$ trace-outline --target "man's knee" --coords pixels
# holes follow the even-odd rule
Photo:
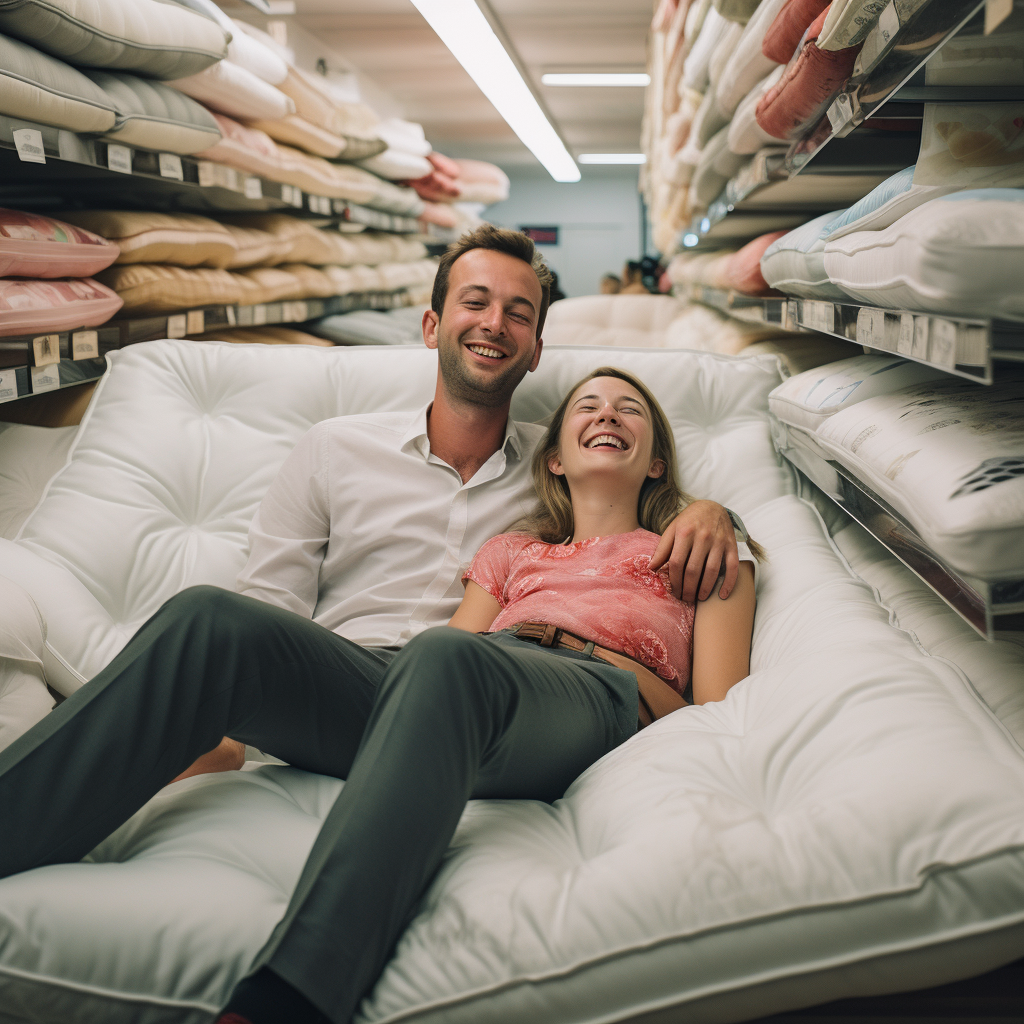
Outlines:
[[[211,628],[246,629],[253,625],[257,616],[252,607],[254,602],[232,591],[210,585],[196,585],[184,589],[164,603],[160,611],[160,617],[175,623],[186,623],[206,626]]]
[[[428,629],[410,640],[400,656],[405,665],[406,685],[415,688],[422,688],[436,699],[449,692],[457,696],[466,696],[478,692],[494,692],[497,682],[493,664],[496,655],[500,655],[489,642],[478,635],[450,627],[442,626]]]

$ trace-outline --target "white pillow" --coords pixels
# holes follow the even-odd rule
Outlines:
[[[389,180],[414,180],[430,174],[434,168],[426,158],[396,149],[390,148],[383,152],[357,162],[358,166]]]
[[[716,83],[716,98],[719,109],[727,118],[734,113],[744,96],[779,65],[762,54],[762,43],[767,30],[788,0],[763,0],[749,21],[731,53]]]
[[[779,140],[765,132],[756,121],[756,109],[764,93],[778,82],[785,70],[785,65],[778,65],[774,71],[754,86],[746,96],[740,101],[729,125],[728,144],[731,151],[740,155],[754,154],[765,146],[779,146]]]
[[[935,368],[893,356],[864,354],[837,361],[791,377],[773,390],[769,396],[769,411],[783,423],[813,431],[836,413],[871,398],[890,394],[910,385],[942,379],[948,375]]]
[[[734,23],[723,17],[712,7],[707,12],[698,35],[686,59],[679,87],[693,89],[704,94],[708,86],[710,61],[723,37]]]
[[[825,272],[832,283],[859,301],[873,305],[951,314],[1024,318],[1024,189],[980,189],[959,192],[925,202],[883,231],[859,231],[826,242],[823,259]]]
[[[229,116],[245,119],[269,119],[282,118],[295,112],[295,102],[273,86],[246,69],[228,60],[223,60],[198,74],[172,81],[168,84],[212,109]]]
[[[825,246],[823,235],[829,224],[844,211],[823,214],[796,228],[770,245],[762,257],[760,263],[762,272],[768,284],[786,293],[813,299],[845,300],[847,296],[831,282],[825,268],[823,258]]]
[[[820,443],[841,463],[909,520],[929,546],[959,571],[989,579],[1019,577],[1024,571],[1024,383],[987,386],[956,378],[907,386],[894,394],[872,397],[827,419],[815,432]]]
[[[958,191],[959,185],[916,185],[912,182],[917,165],[913,165],[891,176],[841,214],[829,227],[822,237],[827,241],[858,231],[885,229],[906,214],[929,200]]]
[[[258,39],[244,30],[234,31],[232,39],[228,46],[227,57],[234,63],[272,85],[277,86],[286,79],[288,72],[288,66],[284,59]]]

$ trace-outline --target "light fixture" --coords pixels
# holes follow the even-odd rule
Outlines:
[[[646,155],[642,153],[581,153],[578,158],[579,164],[604,165],[641,165],[646,163]]]
[[[577,182],[581,177],[579,169],[502,44],[474,0],[412,0],[414,5],[516,134],[557,182]]]
[[[542,75],[541,80],[542,84],[549,86],[601,87],[647,87],[650,83],[650,76],[646,73],[547,73]]]

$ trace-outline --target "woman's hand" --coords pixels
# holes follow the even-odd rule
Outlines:
[[[171,781],[175,782],[201,774],[231,771],[240,769],[245,764],[245,745],[235,740],[224,737],[218,746],[200,757],[187,769]]]
[[[655,571],[667,562],[672,593],[686,602],[705,601],[711,594],[724,564],[725,576],[718,596],[727,599],[738,581],[739,561],[735,531],[726,509],[714,501],[696,499],[680,512],[664,532],[650,564],[650,570]]]

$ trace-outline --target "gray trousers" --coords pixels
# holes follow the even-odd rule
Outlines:
[[[500,633],[487,638],[444,627],[427,630],[399,652],[363,648],[302,617],[218,588],[194,586],[171,599],[145,624],[105,669],[0,754],[0,877],[48,864],[78,861],[133,814],[154,794],[226,735],[257,747],[299,768],[347,780],[313,846],[287,911],[251,970],[268,965],[338,1024],[347,1024],[360,1000],[372,987],[441,861],[469,797],[557,799],[582,771],[625,738],[624,721],[635,720],[635,677],[596,659],[566,651],[549,651]]]

